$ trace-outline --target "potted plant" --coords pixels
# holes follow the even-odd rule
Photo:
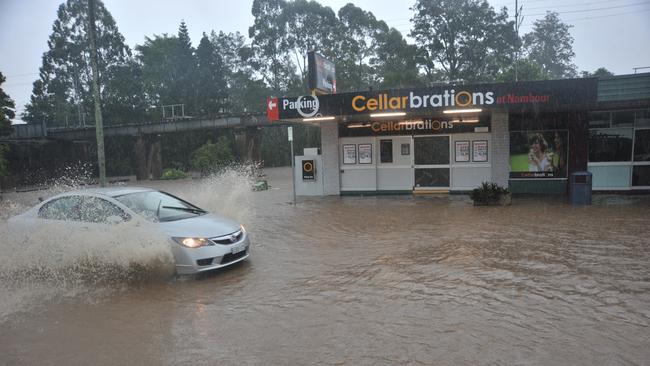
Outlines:
[[[475,206],[505,205],[511,205],[511,193],[507,188],[501,187],[498,184],[489,182],[483,182],[480,187],[476,188],[470,193],[470,197],[473,201]]]

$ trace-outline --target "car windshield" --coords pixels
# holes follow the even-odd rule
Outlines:
[[[206,211],[178,198],[166,193],[157,191],[148,191],[144,192],[138,192],[115,197],[115,199],[122,203],[138,214],[153,222],[164,222],[180,220],[206,214]]]

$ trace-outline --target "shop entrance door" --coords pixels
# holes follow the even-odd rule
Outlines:
[[[414,190],[450,189],[450,136],[440,136],[414,137]]]

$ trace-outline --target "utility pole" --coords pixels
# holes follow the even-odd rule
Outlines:
[[[105,157],[103,127],[103,122],[101,108],[101,103],[98,79],[98,64],[96,42],[95,17],[95,0],[89,0],[89,30],[91,61],[91,65],[93,77],[93,90],[95,109],[96,134],[100,187],[106,187]]]
[[[523,21],[523,16],[521,16],[521,12],[523,5],[519,8],[518,1],[519,0],[515,0],[515,28],[517,39],[517,44],[515,52],[515,63],[514,67],[515,75],[515,82],[519,81],[518,80],[518,70],[519,50],[520,49],[519,42],[519,28]]]

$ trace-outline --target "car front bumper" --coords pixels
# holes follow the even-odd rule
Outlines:
[[[241,239],[236,243],[225,245],[221,244],[217,244],[196,248],[188,248],[176,243],[172,241],[172,250],[176,265],[176,270],[177,274],[193,274],[213,270],[224,267],[243,261],[250,257],[250,242],[248,234],[246,232]]]

